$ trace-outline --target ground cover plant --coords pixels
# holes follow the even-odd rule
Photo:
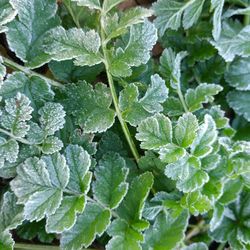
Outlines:
[[[138,1],[108,0],[0,0],[0,200],[0,249],[47,249],[78,250],[86,248],[116,250],[183,250],[230,249],[237,250],[250,249],[250,25],[250,0],[177,0]]]

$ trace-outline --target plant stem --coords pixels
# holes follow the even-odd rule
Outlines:
[[[1,56],[3,60],[3,63],[8,67],[9,67],[14,70],[20,71],[24,73],[29,76],[35,76],[39,77],[43,79],[51,85],[57,87],[64,88],[64,85],[56,81],[46,77],[40,74],[33,71],[26,67],[20,65],[5,57]]]
[[[59,250],[61,249],[57,246],[45,245],[43,245],[27,244],[21,243],[16,243],[14,247],[15,250]],[[87,248],[83,248],[80,250],[96,250],[91,248],[85,249]]]
[[[109,59],[106,46],[105,37],[103,26],[103,14],[101,14],[101,31],[102,47],[104,59],[104,63],[108,80],[109,85],[113,101],[113,102],[117,116],[122,128],[124,134],[126,138],[132,153],[137,163],[138,163],[140,157],[136,147],[129,130],[127,125],[125,121],[123,120],[121,111],[120,110],[118,102],[118,98],[116,92],[112,75],[110,74],[109,67]]]
[[[246,14],[244,17],[244,25],[246,26],[250,24],[250,15]]]
[[[226,241],[225,243],[221,243],[217,249],[218,250],[223,250],[226,244]]]
[[[177,88],[177,93],[184,109],[186,113],[187,111],[188,113],[188,109],[183,96],[179,82]]]
[[[193,237],[197,235],[206,228],[205,221],[203,220],[201,220],[194,228],[190,230],[186,236],[185,241],[188,241]]]

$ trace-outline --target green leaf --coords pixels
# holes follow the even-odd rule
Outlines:
[[[99,163],[95,169],[95,181],[93,185],[93,191],[95,199],[106,206],[112,209],[116,208],[120,203],[126,194],[128,189],[128,183],[125,182],[128,174],[128,168],[126,168],[126,164],[124,159],[117,154],[106,154]]]
[[[179,159],[180,159],[186,155],[186,152],[184,148],[179,147],[174,144],[168,144],[160,148],[159,153],[161,161],[165,163],[170,163],[175,162]]]
[[[54,213],[61,203],[63,191],[67,184],[69,179],[69,170],[64,157],[59,154],[53,154],[55,155],[44,157],[41,160],[36,157],[27,159],[24,163],[18,166],[17,171],[17,177],[11,181],[11,187],[14,192],[18,198],[18,202],[24,205],[24,213],[25,219],[32,221],[36,220],[37,221],[41,220],[46,214],[48,216]]]
[[[24,73],[20,72],[15,72],[9,75],[8,75],[1,88],[0,89],[0,95],[2,95],[4,99],[11,98],[15,97],[17,94],[19,92],[23,94],[29,98],[31,102],[31,106],[35,109],[45,103],[45,102],[52,101],[55,95],[51,88],[51,87],[48,82],[41,78],[36,76],[27,77]]]
[[[15,244],[14,239],[13,241],[11,234],[7,231],[3,231],[5,232],[0,232],[0,248],[4,250],[13,250],[14,244]]]
[[[198,242],[200,243],[194,243],[180,250],[208,250],[208,248],[206,244],[202,242]]]
[[[163,110],[163,113],[170,117],[175,116],[179,116],[183,114],[184,112],[183,106],[182,105],[179,99],[180,98],[176,98],[171,96],[163,103],[164,112]]]
[[[243,116],[247,121],[250,121],[250,108],[249,104],[250,92],[248,91],[230,91],[227,96],[227,100],[231,108],[233,108],[236,113]]]
[[[184,210],[179,217],[175,218],[172,218],[170,214],[168,214],[160,213],[157,217],[154,223],[145,233],[145,242],[142,249],[144,250],[148,249],[163,250],[170,250],[175,248],[178,244],[180,242],[184,239],[186,228],[188,224],[188,220],[189,218],[187,210]]]
[[[115,116],[115,112],[110,108],[112,101],[109,88],[108,88],[103,84],[99,83],[95,85],[95,89],[93,89],[91,85],[85,82],[80,82],[77,84],[71,84],[67,86],[66,91],[67,98],[65,101],[65,108],[68,114],[73,114],[76,118],[78,123],[83,129],[85,133],[104,132],[113,125]]]
[[[185,95],[185,100],[189,110],[191,112],[197,111],[203,107],[202,104],[208,103],[209,102],[213,102],[214,98],[213,96],[216,95],[224,89],[219,85],[203,83],[199,85],[194,89],[188,89]]]
[[[140,175],[133,179],[133,180],[125,197],[120,205],[117,209],[117,213],[119,217],[119,218],[123,219],[129,223],[131,225],[137,226],[135,224],[141,221],[143,206],[144,208],[144,203],[148,195],[153,184],[153,176],[151,173],[147,172],[145,173]]]
[[[86,185],[86,181],[87,173],[90,167],[91,163],[90,155],[81,147],[77,145],[68,145],[65,151],[66,158],[70,171],[70,177],[69,182],[67,186],[67,189],[80,193],[84,193],[89,189]]]
[[[213,231],[220,225],[223,219],[224,215],[225,207],[219,203],[218,203],[214,205],[213,214],[213,215],[210,221],[210,230]]]
[[[3,163],[4,166],[4,162],[5,160],[9,162],[9,163],[13,163],[17,161],[19,151],[19,147],[18,143],[14,140],[11,139],[7,141],[7,140],[1,137],[0,138],[0,167]]]
[[[167,144],[172,142],[172,126],[171,122],[168,118],[161,114],[156,114],[155,116],[147,118],[138,125],[136,137],[140,142],[141,140],[141,148],[146,149],[157,149]]]
[[[43,140],[41,149],[44,154],[52,154],[57,152],[61,150],[63,146],[63,144],[61,140],[57,137],[53,136],[51,136],[47,137],[47,138]]]
[[[42,45],[42,41],[44,36],[47,31],[59,25],[60,22],[58,17],[56,16],[57,6],[56,2],[53,0],[35,1],[37,0],[26,0],[22,1],[18,0],[11,0],[10,2],[18,14],[18,20],[17,18],[8,25],[8,31],[6,32],[7,38],[8,43],[11,50],[15,52],[18,57],[29,66],[33,68],[39,67],[50,60],[50,56],[43,51]]]
[[[148,87],[146,92],[143,97],[139,99],[139,91],[137,85],[133,84],[128,85],[125,89],[121,91],[119,99],[119,103],[124,119],[134,126],[138,125],[141,121],[155,113],[159,113],[163,110],[162,103],[167,99],[168,93],[168,89],[165,84],[165,83],[159,75],[155,74],[155,75],[151,76],[151,83]]]
[[[46,227],[46,231],[52,233],[50,232],[57,233],[61,233],[68,230],[73,227],[75,223],[77,218],[77,214],[83,212],[85,207],[85,197],[83,196],[68,196],[64,197],[60,206],[55,212],[54,214],[50,215],[47,219]]]
[[[153,6],[156,15],[155,24],[159,31],[161,36],[163,36],[166,30],[169,28],[176,30],[181,26],[181,20],[183,15],[183,22],[182,20],[183,26],[186,30],[187,29],[194,25],[197,21],[201,13],[203,5],[205,1],[203,0],[190,0],[186,2],[181,2],[173,0],[166,1],[162,0],[158,0]]]
[[[204,120],[204,122],[200,127],[197,133],[197,136],[191,146],[191,152],[197,157],[203,158],[204,157],[208,155],[213,150],[212,146],[214,142],[215,142],[217,138],[217,134],[216,125],[213,119],[210,115],[205,115]]]
[[[250,44],[249,39],[250,29],[250,25],[246,26],[243,29],[240,23],[236,21],[237,22],[224,22],[220,38],[216,41],[211,41],[211,42],[215,47],[218,51],[220,55],[224,58],[225,61],[230,62],[234,59],[236,55],[240,56],[247,57],[250,55],[249,48]]]
[[[120,3],[124,1],[122,0],[105,0],[103,3],[103,9],[106,13],[108,12]]]
[[[87,7],[91,9],[96,9],[101,10],[101,6],[99,0],[71,0],[74,2],[78,2],[76,3],[80,6],[84,6]]]
[[[229,66],[226,72],[225,73],[225,79],[230,85],[238,90],[250,90],[250,85],[249,81],[250,73],[250,59],[249,57],[247,58],[236,58]]]
[[[211,0],[211,9],[214,10],[213,19],[213,29],[212,33],[215,40],[218,40],[220,38],[221,30],[221,23],[223,7],[225,2],[224,0]]]
[[[52,135],[57,131],[63,128],[65,123],[65,119],[64,118],[66,114],[64,110],[63,111],[63,107],[61,104],[55,103],[47,102],[38,112],[40,116],[40,121],[41,127],[44,131],[46,135]]]
[[[6,68],[3,64],[3,60],[1,56],[0,57],[0,90],[1,90],[4,78],[6,74]]]
[[[132,227],[124,220],[120,219],[115,219],[112,223],[108,229],[108,234],[113,237],[112,238],[108,243],[106,246],[106,250],[121,250],[126,249],[141,250],[140,244],[143,240],[143,235]]]
[[[99,35],[96,31],[92,30],[85,32],[84,30],[76,28],[72,28],[68,30],[66,30],[61,26],[53,29],[47,33],[45,38],[43,42],[43,47],[46,53],[48,53],[51,57],[53,59],[57,61],[67,60],[71,59],[75,59],[75,65],[82,66],[86,65],[90,66],[101,63],[102,59],[99,51],[101,44]]]
[[[170,83],[172,88],[177,89],[178,85],[180,84],[181,72],[181,61],[187,56],[187,52],[183,51],[180,52],[176,54],[171,48],[166,48],[163,52],[161,57],[160,58],[160,71],[168,83],[169,81]]]
[[[185,148],[189,147],[193,142],[196,137],[198,128],[199,126],[196,116],[191,113],[185,113],[184,115],[179,118],[176,126],[174,131],[175,139],[178,145]]]
[[[6,32],[8,28],[5,25],[10,22],[14,19],[17,13],[17,11],[13,9],[12,5],[10,4],[9,0],[2,0],[0,4],[0,33],[5,32]]]
[[[110,73],[117,77],[129,77],[132,73],[131,67],[133,66],[137,67],[143,64],[147,63],[150,57],[150,52],[156,42],[157,38],[157,31],[153,24],[145,20],[144,24],[138,24],[134,25],[130,28],[130,32],[128,42],[125,48],[120,47],[113,51],[112,55],[110,59]]]
[[[101,236],[108,226],[110,222],[111,217],[111,213],[108,209],[104,209],[93,203],[91,203],[86,205],[86,207],[83,213],[79,215],[74,226],[70,230],[63,233],[61,240],[61,248],[64,250],[80,249],[83,247],[88,247],[94,240],[97,235]]]
[[[1,117],[1,125],[5,128],[11,131],[12,134],[17,137],[24,137],[27,133],[30,127],[27,123],[27,121],[31,119],[31,114],[33,110],[33,109],[30,105],[30,101],[25,95],[18,93],[17,94],[14,98],[10,98],[6,100],[5,101],[5,109]]]

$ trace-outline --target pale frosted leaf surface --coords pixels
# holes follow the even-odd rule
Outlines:
[[[11,139],[7,141],[4,138],[0,137],[0,166],[1,166],[3,162],[3,166],[5,160],[9,162],[9,163],[13,163],[17,161],[19,151],[19,147],[18,143],[14,140]]]
[[[92,30],[84,32],[84,30],[76,28],[72,28],[66,31],[61,25],[47,33],[45,38],[43,42],[44,50],[55,60],[59,61],[71,59],[75,59],[75,64],[81,66],[87,65],[90,66],[101,63],[102,59],[100,55],[99,50],[101,43],[99,35],[96,31]]]
[[[225,1],[223,0],[211,0],[211,8],[212,8],[214,12],[213,17],[213,32],[212,30],[213,37],[216,41],[217,40],[220,38],[221,30],[222,13]]]
[[[194,243],[188,246],[181,249],[182,250],[208,250],[208,248],[206,244],[202,242],[197,242],[199,243]]]
[[[2,0],[0,3],[0,33],[5,32],[6,32],[8,28],[5,25],[10,22],[14,19],[17,13],[17,11],[13,9],[12,5],[10,4],[9,0]]]
[[[72,0],[72,2],[78,2],[76,3],[80,6],[84,6],[87,7],[91,9],[101,9],[100,1],[98,0]]]
[[[137,130],[136,138],[140,141],[141,141],[141,148],[146,149],[156,149],[160,148],[160,147],[172,142],[172,126],[171,122],[168,118],[161,114],[157,114],[157,115],[148,118],[141,122],[138,127]]]
[[[50,56],[43,51],[42,45],[42,41],[44,36],[47,31],[59,25],[60,22],[58,17],[56,16],[57,6],[56,2],[53,0],[46,0],[42,1],[32,0],[11,0],[10,2],[18,14],[18,19],[13,20],[8,26],[8,30],[6,34],[8,43],[11,50],[15,52],[17,56],[29,66],[34,68],[38,67],[42,65],[50,60]]]
[[[115,50],[112,55],[110,68],[111,74],[117,77],[123,77],[130,76],[132,73],[131,67],[133,66],[137,67],[143,64],[147,63],[150,57],[150,52],[155,44],[157,40],[157,31],[153,24],[145,20],[144,24],[139,24],[133,25],[130,29],[129,39],[128,43],[124,49],[120,47]]]
[[[102,235],[110,223],[111,215],[109,209],[104,209],[97,205],[93,203],[88,203],[83,213],[79,215],[74,226],[70,230],[63,233],[61,241],[61,248],[64,250],[77,250],[83,247],[88,247],[94,240],[97,235],[99,236]]]
[[[4,232],[0,232],[0,248],[6,250],[13,250],[14,245],[15,243],[13,239],[12,238],[11,233],[7,231],[2,231]]]
[[[120,3],[124,1],[122,0],[106,0],[105,2],[104,0],[103,7],[104,11],[107,12],[108,12]]]
[[[4,78],[6,74],[6,68],[3,64],[3,61],[1,55],[0,58],[0,90],[1,90]]]
[[[48,137],[43,140],[41,149],[44,154],[53,154],[59,151],[63,148],[63,143],[58,137],[54,136],[50,136]]]
[[[100,83],[96,84],[94,90],[91,85],[85,82],[80,82],[77,84],[70,84],[67,88],[67,98],[65,101],[65,108],[68,113],[74,115],[78,124],[82,127],[85,133],[103,132],[112,126],[114,122],[115,114],[114,110],[110,108],[112,101],[109,88],[103,84]]]
[[[107,207],[113,209],[117,207],[126,194],[128,187],[128,183],[126,183],[126,178],[128,174],[128,168],[126,168],[126,162],[122,157],[117,154],[111,154],[111,153],[104,156],[99,162],[95,170],[95,181],[93,184],[93,190],[95,199],[99,201]]]
[[[185,149],[174,144],[168,143],[170,144],[168,144],[164,146],[159,149],[159,153],[161,161],[165,163],[171,163],[175,162],[179,159],[180,159],[186,155],[186,153]]]

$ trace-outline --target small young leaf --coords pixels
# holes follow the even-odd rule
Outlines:
[[[168,118],[161,114],[156,114],[155,116],[145,119],[138,127],[136,137],[140,142],[141,140],[141,148],[146,149],[157,149],[167,144],[172,142],[172,126],[171,122]]]

